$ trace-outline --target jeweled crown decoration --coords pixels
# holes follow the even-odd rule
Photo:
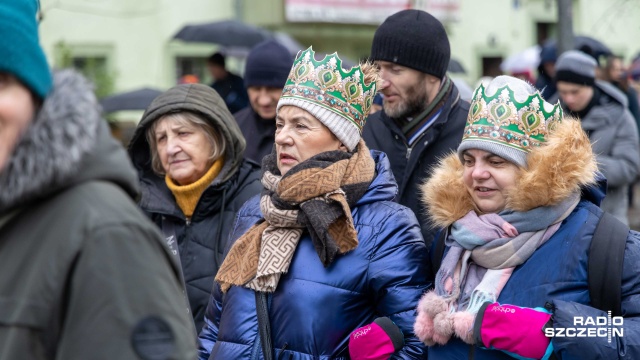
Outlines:
[[[361,132],[372,104],[376,91],[376,85],[373,81],[368,86],[364,82],[364,75],[358,65],[347,71],[342,68],[342,62],[336,53],[328,55],[323,59],[318,61],[314,58],[315,52],[310,48],[301,52],[295,60],[283,90],[282,97],[303,99],[330,110],[348,119],[356,125]]]
[[[555,105],[545,102],[538,92],[527,97],[524,102],[517,101],[513,91],[507,86],[501,87],[491,97],[486,94],[484,86],[480,85],[474,94],[471,104],[464,133],[463,140],[486,140],[509,146],[527,152],[544,143],[549,134],[562,119],[563,113],[559,103]]]

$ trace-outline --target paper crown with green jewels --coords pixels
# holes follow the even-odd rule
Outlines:
[[[472,99],[465,129],[458,153],[462,157],[462,151],[469,149],[481,149],[498,155],[521,166],[526,166],[526,155],[534,148],[541,146],[546,140],[549,134],[562,119],[563,113],[559,103],[553,105],[545,101],[537,90],[529,84],[519,79],[507,76],[499,76],[486,86],[480,85],[475,91]]]
[[[328,55],[319,61],[314,58],[314,50],[310,47],[299,53],[291,69],[278,104],[277,109],[284,105],[291,105],[300,107],[308,111],[332,131],[344,145],[351,150],[357,145],[376,92],[376,83],[365,84],[364,79],[365,77],[359,65],[347,70],[342,69],[342,62],[336,53]]]

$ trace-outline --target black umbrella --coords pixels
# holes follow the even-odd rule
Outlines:
[[[121,93],[106,97],[101,100],[101,104],[105,113],[107,113],[124,110],[145,110],[158,95],[160,95],[162,91],[150,88],[143,88],[137,90]]]
[[[612,51],[603,43],[598,40],[588,36],[574,36],[574,44],[573,48],[587,53],[597,59],[601,56],[607,56],[612,55]],[[557,54],[557,43],[555,39],[551,39],[546,41],[542,48],[541,53],[542,54],[546,52],[551,54]]]
[[[460,62],[458,60],[451,58],[448,65],[447,71],[453,73],[460,73],[465,74],[466,72],[464,68]]]
[[[289,51],[293,56],[297,56],[298,52],[306,49],[307,47],[299,43],[297,40],[287,33],[283,32],[274,32],[274,39],[289,50]]]
[[[258,27],[247,24],[237,20],[225,20],[221,21],[199,24],[185,25],[173,38],[189,42],[201,42],[212,43],[232,47],[251,47],[267,39],[272,38],[272,36],[268,31]]]
[[[576,36],[574,39],[574,48],[587,52],[591,51],[591,55],[592,54],[597,57],[605,55],[606,56],[612,55],[612,51],[603,43],[591,37],[585,36]]]

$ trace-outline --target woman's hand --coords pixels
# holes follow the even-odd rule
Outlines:
[[[404,345],[404,336],[398,327],[387,317],[378,318],[372,323],[357,329],[351,334],[349,344],[349,352],[352,360],[387,360],[395,352],[401,349]]]
[[[545,336],[544,328],[550,326],[552,313],[544,308],[526,308],[510,305],[502,305],[498,303],[492,303],[486,302],[478,312],[475,320],[473,332],[476,344],[492,349],[496,349],[525,358],[538,359],[547,359],[552,353],[551,339]]]

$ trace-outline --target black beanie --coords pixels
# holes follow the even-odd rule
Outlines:
[[[245,87],[258,86],[265,86],[277,88],[283,88],[285,84],[294,60],[286,47],[274,40],[266,40],[255,46],[250,52],[246,61],[244,79]]]
[[[387,61],[414,69],[424,73],[430,74],[438,78],[444,78],[450,59],[450,46],[448,37],[444,28],[440,21],[428,13],[420,10],[410,9],[401,11],[388,17],[377,29],[374,36],[370,58],[374,61],[380,60]]]

